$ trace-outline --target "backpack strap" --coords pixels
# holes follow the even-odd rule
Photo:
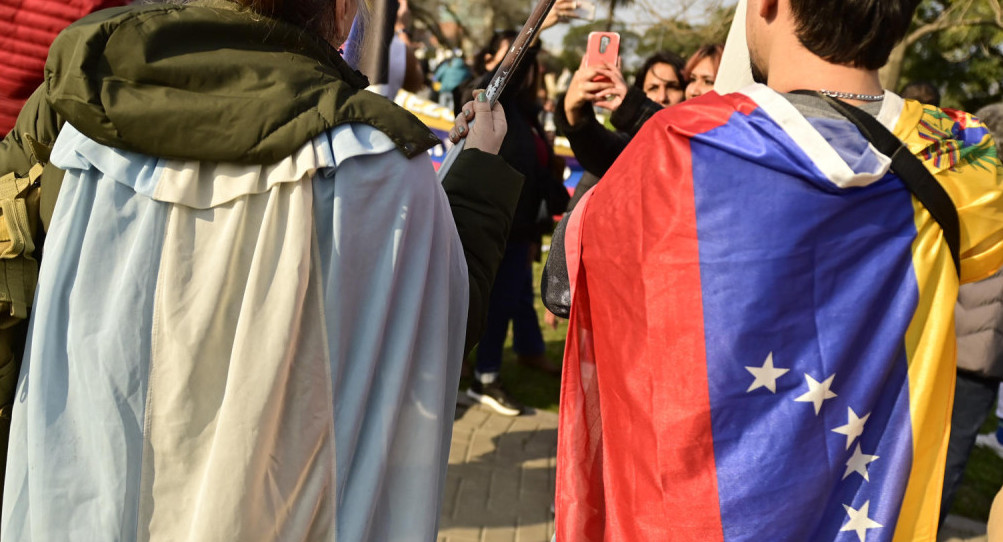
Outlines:
[[[814,91],[794,91],[799,94],[814,95],[825,100],[839,113],[856,126],[868,141],[880,152],[891,159],[891,168],[940,226],[959,277],[961,276],[960,252],[960,225],[956,207],[947,192],[916,156],[907,148],[905,144],[875,118],[859,108]]]

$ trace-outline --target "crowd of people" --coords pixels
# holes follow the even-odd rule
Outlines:
[[[621,64],[590,65],[586,54],[575,72],[553,73],[539,58],[547,54],[536,42],[500,99],[507,118],[508,132],[499,155],[526,178],[490,299],[486,328],[476,352],[468,397],[506,416],[518,416],[526,409],[508,393],[500,378],[503,348],[511,327],[512,345],[517,363],[559,376],[559,365],[547,357],[536,309],[532,263],[541,259],[542,236],[553,231],[553,217],[571,211],[579,198],[599,181],[644,123],[661,109],[712,91],[723,48],[722,44],[703,45],[684,61],[677,53],[665,50],[649,55],[634,72],[632,84],[628,85]],[[470,100],[474,89],[485,88],[519,33],[515,29],[495,32],[467,63],[460,49],[440,48],[431,36],[411,42],[427,77],[426,85],[410,90],[460,112],[458,105]],[[565,166],[553,147],[555,136],[564,136],[584,171],[569,200],[563,186]],[[558,2],[543,28],[549,27],[561,20],[562,10],[573,9],[573,1]],[[549,324],[556,325],[553,313],[548,313]],[[413,36],[415,32],[402,27],[401,31]],[[603,124],[607,117],[613,131]]]
[[[918,0],[741,0],[728,43],[652,53],[635,67],[583,58],[576,70],[557,74],[535,42],[494,105],[484,92],[520,33],[498,30],[471,56],[415,31],[406,0],[397,4],[388,80],[377,89],[349,63],[376,0],[205,0],[144,3],[121,1],[75,3],[42,34],[24,14],[5,18],[40,43],[6,50],[0,80],[0,303],[0,436],[5,451],[0,540],[434,541],[458,394],[510,417],[526,412],[500,377],[509,327],[516,362],[562,379],[555,507],[557,540],[935,540],[975,444],[1003,452],[1003,421],[996,435],[977,435],[987,413],[1003,403],[1003,166],[992,134],[1003,130],[1003,105],[972,114],[940,108],[937,85],[919,81],[895,93],[882,88],[877,73],[908,28]],[[390,100],[399,88],[423,95],[457,115],[449,139],[467,145],[440,183],[428,153],[439,138]],[[564,362],[548,358],[534,302],[542,297],[549,323],[569,319]],[[554,137],[563,136],[586,173],[569,194]],[[579,2],[557,0],[543,28],[566,21]],[[531,264],[546,260],[538,299]],[[717,84],[724,73],[742,86]]]
[[[473,369],[466,396],[504,415],[517,417],[527,409],[507,391],[500,378],[504,346],[510,330],[516,362],[552,375],[560,375],[560,366],[547,356],[536,308],[532,262],[542,260],[543,236],[553,231],[554,217],[571,211],[578,199],[600,179],[644,123],[659,110],[712,91],[724,44],[703,45],[686,60],[668,49],[648,56],[634,72],[632,85],[628,85],[621,64],[589,66],[586,54],[577,70],[556,72],[542,59],[548,55],[537,41],[499,100],[506,114],[508,132],[499,154],[525,179],[490,299],[486,326],[471,364]],[[433,34],[414,28],[405,3],[401,3],[396,30],[408,45],[409,60],[398,65],[416,66],[423,77],[407,76],[408,81],[424,83],[397,86],[460,113],[460,105],[469,101],[474,90],[486,87],[519,33],[515,29],[496,31],[467,61],[461,48],[444,47]],[[565,163],[554,151],[555,136],[565,137],[584,172],[569,199],[564,185]],[[561,0],[544,23],[544,30],[566,19],[563,14],[575,6],[574,0]],[[553,313],[547,313],[549,324],[556,325]],[[613,131],[603,125],[607,117]]]

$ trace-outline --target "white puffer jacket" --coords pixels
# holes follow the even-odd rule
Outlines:
[[[956,307],[956,330],[958,342],[958,368],[986,377],[1003,379],[1003,270],[988,278],[978,282],[961,286]]]

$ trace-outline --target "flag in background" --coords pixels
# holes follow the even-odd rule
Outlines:
[[[786,99],[763,85],[728,96],[708,95],[660,113],[645,126],[604,179],[576,209],[567,229],[566,248],[573,300],[562,385],[556,503],[558,540],[845,541],[935,541],[954,376],[953,310],[958,280],[940,229],[848,121],[804,118]],[[1003,263],[1003,229],[996,152],[986,130],[969,116],[905,102],[889,92],[879,118],[923,160],[956,202],[965,234],[962,279],[969,282],[989,275]]]

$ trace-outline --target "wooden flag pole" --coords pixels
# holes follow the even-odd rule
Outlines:
[[[533,11],[496,71],[485,91],[489,105],[493,107],[530,48],[539,34],[542,24],[557,0],[539,0]],[[462,139],[451,148],[445,157],[438,171],[438,178],[441,183],[459,154],[464,149],[466,140]]]

